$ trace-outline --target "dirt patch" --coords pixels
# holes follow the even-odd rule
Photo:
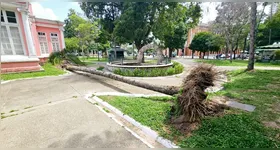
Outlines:
[[[273,128],[280,129],[280,124],[279,126],[276,122],[270,121],[267,122],[265,121],[262,123],[267,127]]]
[[[275,84],[269,84],[265,86],[269,89],[280,89],[280,84],[278,83],[273,83]]]
[[[280,112],[280,103],[276,103],[273,107],[273,110],[277,112]]]

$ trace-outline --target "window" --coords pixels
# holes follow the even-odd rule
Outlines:
[[[48,54],[49,52],[48,48],[47,39],[45,33],[41,32],[38,32],[39,42],[40,46],[41,54]]]
[[[17,23],[16,19],[15,12],[10,11],[6,11],[7,19],[9,23]]]
[[[59,45],[58,34],[54,33],[51,33],[51,40],[53,51],[59,51],[60,50]]]
[[[15,13],[16,12],[5,10],[1,10],[1,32],[0,30],[1,38],[1,53],[4,55],[24,55],[23,44],[20,31],[19,29],[19,25],[17,23],[17,17]]]

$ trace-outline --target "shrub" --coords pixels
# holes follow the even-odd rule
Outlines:
[[[171,75],[175,74],[175,68],[168,68],[166,72],[168,74],[166,75]]]
[[[280,60],[280,50],[276,50],[278,51],[275,51],[274,58],[274,60]]]
[[[48,59],[50,60],[48,61],[54,65],[58,64],[56,63],[58,62],[62,62],[60,61],[64,58],[62,58],[63,56],[61,51],[56,51],[58,52],[53,52],[50,54]]]
[[[180,63],[174,62],[173,61],[173,66],[169,68],[161,68],[143,69],[137,68],[132,71],[133,70],[125,69],[115,69],[113,72],[116,74],[124,76],[144,77],[149,77],[164,76],[176,74],[182,73],[184,68]]]
[[[96,70],[102,71],[104,68],[103,66],[99,66]]]

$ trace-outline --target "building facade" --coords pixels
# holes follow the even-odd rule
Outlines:
[[[38,18],[33,15],[32,9],[32,5],[28,2],[1,2],[1,28],[0,32],[1,40],[1,73],[19,72],[32,71],[39,71],[43,68],[38,64],[41,62],[46,62],[49,54],[55,51],[59,51],[65,48],[65,45],[63,31],[63,22],[44,19]]]
[[[208,25],[206,24],[201,24],[197,26],[193,28],[192,28],[188,31],[187,40],[184,47],[184,55],[187,56],[192,56],[192,51],[189,47],[195,35],[200,32],[206,32],[210,30]],[[194,56],[198,56],[199,55],[197,51],[196,53],[195,51]]]

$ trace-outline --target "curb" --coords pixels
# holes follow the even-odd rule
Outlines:
[[[130,123],[142,130],[143,132],[151,137],[159,143],[166,147],[167,148],[181,148],[177,146],[174,143],[169,140],[165,139],[164,138],[159,136],[157,132],[153,130],[148,127],[143,125],[137,121],[127,115],[124,114],[119,110],[108,103],[104,101],[96,96],[95,96],[91,99],[89,98],[90,94],[89,93],[86,97],[87,100],[92,103],[92,99],[97,102],[99,103],[113,112]],[[102,111],[105,113],[106,113],[103,109]]]
[[[107,112],[101,107],[97,105],[95,105],[98,109],[104,113],[110,118],[113,120],[122,127],[129,132],[138,139],[145,144],[150,148],[156,148],[150,144],[142,138],[136,133],[130,129],[126,126],[121,123],[121,122],[117,120],[113,114]],[[93,101],[95,100],[93,100],[88,97],[92,95],[88,94],[85,97],[87,100],[88,101],[92,104],[96,103]]]

